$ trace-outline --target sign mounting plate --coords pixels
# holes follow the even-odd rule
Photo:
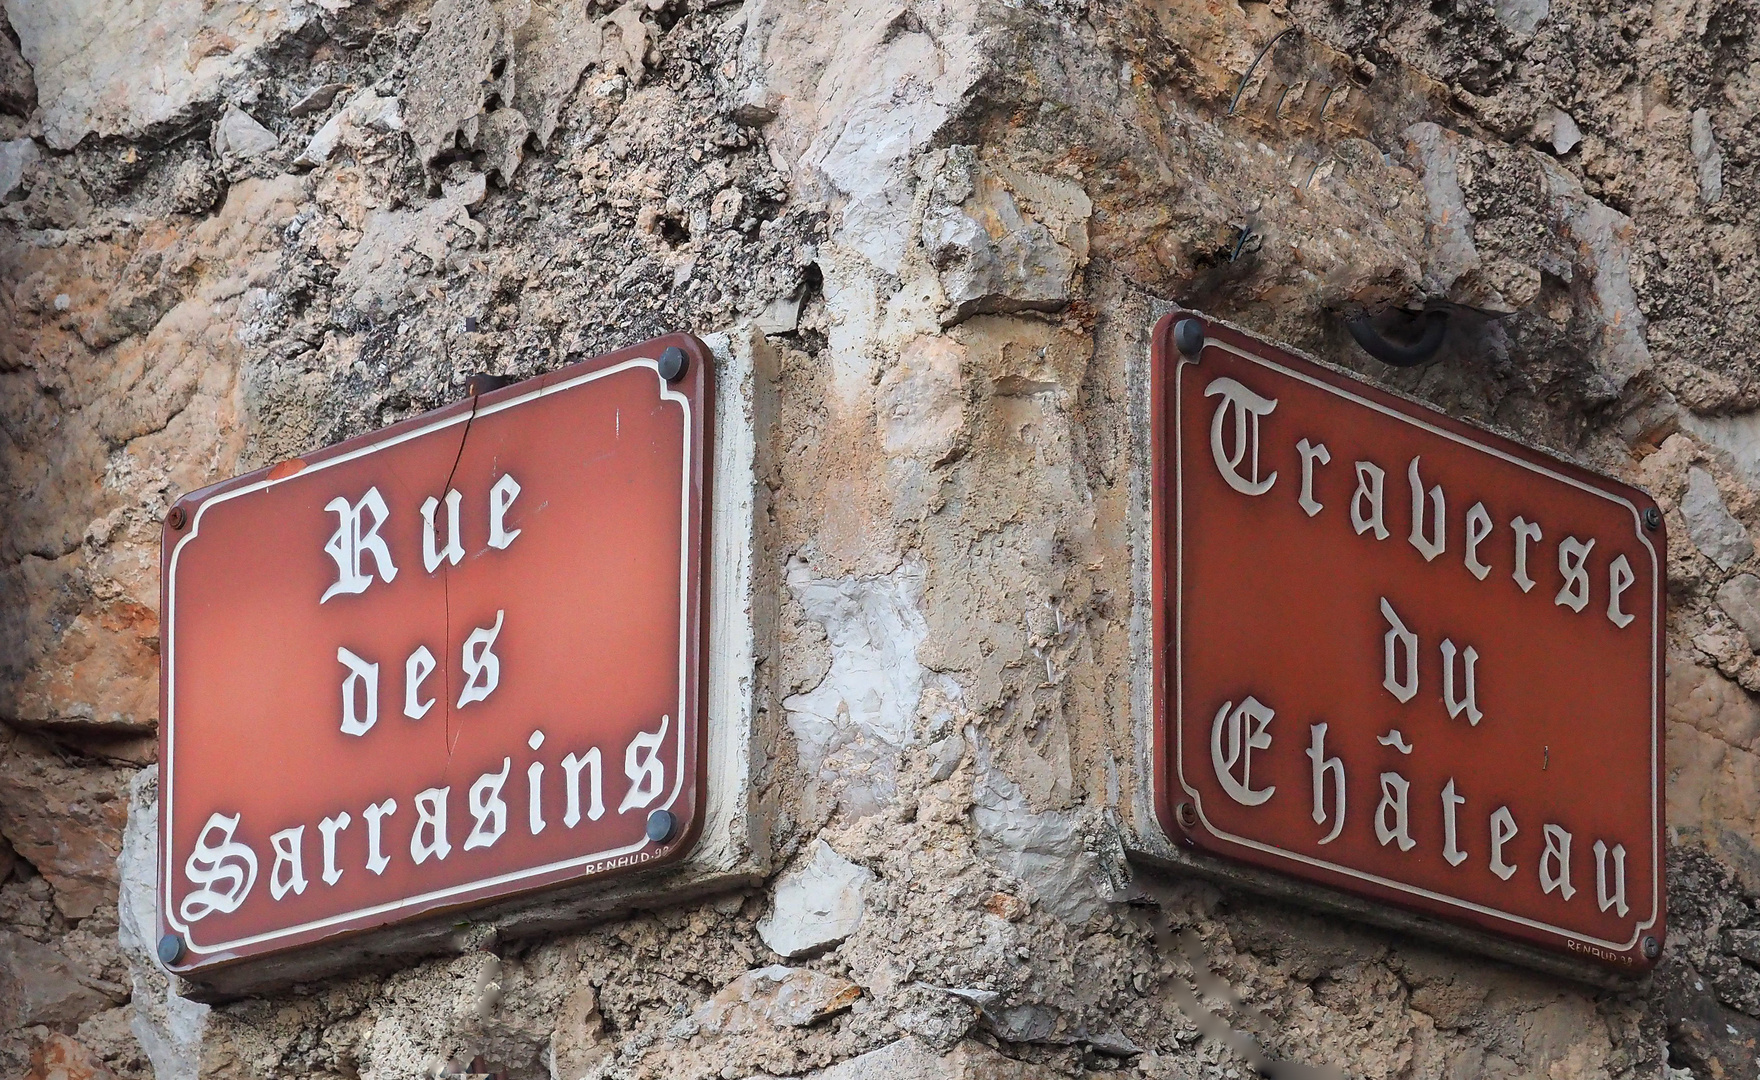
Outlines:
[[[1636,973],[1654,965],[1665,933],[1662,829],[1665,537],[1654,501],[1637,489],[1448,416],[1217,323],[1208,324],[1196,356],[1175,347],[1176,312],[1153,333],[1156,811],[1169,838],[1206,852]]]
[[[168,514],[164,537],[159,917],[162,959],[185,976],[323,940],[570,882],[650,868],[685,855],[699,830],[704,794],[703,731],[712,356],[697,339],[679,334],[578,364],[184,496]]]

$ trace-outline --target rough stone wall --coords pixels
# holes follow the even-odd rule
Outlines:
[[[1198,3],[1194,0],[277,0],[4,0],[0,98],[0,1074],[46,1077],[407,1077],[465,1072],[476,1055],[518,1077],[1040,1078],[1102,1071],[1167,1079],[1330,1068],[1355,1078],[1749,1076],[1760,1053],[1760,520],[1759,266],[1760,8],[1751,0]],[[157,651],[157,524],[177,493],[455,400],[473,371],[524,376],[668,330],[712,331],[753,324],[779,356],[773,507],[783,642],[764,662],[793,736],[764,766],[779,875],[764,887],[536,940],[487,940],[475,951],[211,1009],[177,997],[147,959]],[[1130,475],[1143,464],[1126,408],[1151,321],[1172,300],[1210,311],[1644,485],[1669,509],[1671,945],[1653,979],[1600,990],[1128,865],[1121,832],[1132,790]],[[1452,304],[1451,344],[1437,363],[1397,374],[1354,351],[1339,313],[1389,304]]]

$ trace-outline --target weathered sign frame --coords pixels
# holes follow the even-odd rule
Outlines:
[[[1194,822],[1181,823],[1177,804],[1186,801],[1179,785],[1175,720],[1169,716],[1170,657],[1177,633],[1162,616],[1169,602],[1169,575],[1164,556],[1174,514],[1163,497],[1172,467],[1167,417],[1167,389],[1184,357],[1174,343],[1174,328],[1181,319],[1196,319],[1205,329],[1205,345],[1264,353],[1265,345],[1247,333],[1200,314],[1164,308],[1145,349],[1147,365],[1133,381],[1133,427],[1147,466],[1136,479],[1134,499],[1142,526],[1135,547],[1138,676],[1135,709],[1139,759],[1127,847],[1138,860],[1194,872],[1307,906],[1413,932],[1458,946],[1576,978],[1604,984],[1649,969],[1658,959],[1666,930],[1666,888],[1664,880],[1664,802],[1660,785],[1666,775],[1663,734],[1665,575],[1666,534],[1658,517],[1648,536],[1656,557],[1655,621],[1649,742],[1652,756],[1650,815],[1654,859],[1651,929],[1615,957],[1591,949],[1571,954],[1491,929],[1488,919],[1465,919],[1416,906],[1395,886],[1366,894],[1344,891],[1338,885],[1288,876],[1201,850],[1187,834]],[[1514,460],[1596,486],[1630,487],[1500,435],[1445,416],[1428,406],[1281,347],[1278,358],[1316,384],[1328,384],[1404,418],[1415,412],[1441,433],[1482,446],[1491,442]],[[1634,522],[1655,504],[1647,500],[1631,506]]]
[[[396,956],[469,947],[470,939],[574,923],[658,898],[679,899],[752,881],[767,871],[769,851],[754,817],[750,777],[755,751],[761,753],[764,685],[750,666],[773,642],[774,624],[758,592],[763,573],[763,454],[755,434],[773,412],[772,359],[760,335],[738,334],[716,338],[714,350],[689,335],[673,335],[583,362],[189,494],[167,516],[162,593],[167,631],[162,664],[168,673],[175,660],[175,560],[178,547],[199,530],[200,511],[215,500],[290,478],[403,439],[632,366],[655,369],[669,346],[683,351],[688,363],[673,393],[689,397],[689,438],[701,452],[684,455],[698,511],[686,524],[685,573],[692,584],[685,596],[685,710],[697,734],[679,749],[690,756],[664,806],[690,792],[694,804],[667,841],[665,855],[615,872],[580,876],[580,866],[601,862],[616,853],[595,853],[519,874],[511,881],[480,882],[395,904],[342,925],[303,927],[283,932],[285,951],[191,966],[187,952],[166,966],[173,974],[188,974],[193,995],[215,999],[301,981]],[[175,770],[175,687],[169,677],[162,680],[161,783],[156,904],[161,934],[177,928],[167,916],[169,886],[165,871]]]

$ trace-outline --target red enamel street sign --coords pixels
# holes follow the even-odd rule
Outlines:
[[[1665,932],[1662,848],[1664,535],[1654,501],[1636,489],[1457,420],[1220,325],[1208,323],[1198,356],[1182,355],[1173,342],[1176,313],[1156,327],[1154,349],[1157,809],[1167,835],[1201,850],[1634,972],[1654,965]]]
[[[344,934],[584,878],[624,873],[682,855],[695,835],[704,791],[700,752],[710,426],[711,356],[697,340],[681,334],[576,365],[185,496],[168,514],[163,545],[160,913],[163,957],[184,974]],[[662,378],[682,353],[683,374]]]

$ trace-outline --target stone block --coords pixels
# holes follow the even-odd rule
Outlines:
[[[52,1033],[32,1054],[30,1071],[25,1074],[24,1080],[116,1080],[116,1076],[91,1049],[61,1033]]]
[[[127,815],[127,774],[121,769],[66,758],[42,740],[20,733],[6,733],[0,728],[0,829],[16,852],[31,863],[54,888],[54,904],[66,918],[85,919],[116,893],[115,864]]]
[[[1696,467],[1689,469],[1687,489],[1680,503],[1680,510],[1686,522],[1689,535],[1696,547],[1722,569],[1726,570],[1754,554],[1754,544],[1745,527],[1728,510],[1719,493],[1714,479],[1705,470]]]
[[[1760,651],[1760,578],[1752,574],[1739,574],[1724,583],[1716,594],[1718,605],[1741,628],[1749,643],[1756,651]]]
[[[758,925],[758,931],[767,946],[787,959],[803,956],[839,943],[854,933],[861,920],[865,904],[864,893],[873,873],[841,856],[822,840],[817,840],[805,864],[783,874],[775,886],[773,908]]]
[[[804,1027],[850,1007],[862,994],[861,988],[846,978],[811,970],[774,965],[746,973],[717,993],[695,1013],[702,1031],[720,1034],[736,1034],[768,1027]]]
[[[55,949],[11,932],[0,930],[0,1031],[15,1031],[37,1025],[73,1025],[113,1004],[107,996],[87,983],[69,960]]]
[[[807,1080],[1047,1080],[1061,1074],[1054,1067],[1013,1060],[981,1044],[969,1041],[961,1042],[944,1056],[916,1037],[906,1037],[875,1050],[807,1074]]]
[[[219,156],[246,159],[258,157],[275,149],[279,144],[278,137],[242,109],[229,105],[216,125],[214,135],[214,149]]]

